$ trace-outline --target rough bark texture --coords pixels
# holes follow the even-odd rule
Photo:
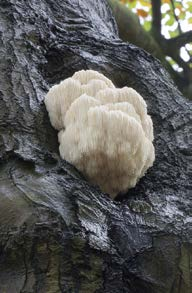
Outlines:
[[[192,286],[192,172],[190,168],[192,152],[190,137],[191,133],[191,107],[177,90],[159,62],[141,49],[123,42],[118,38],[116,25],[109,9],[104,0],[1,0],[0,5],[0,197],[0,292],[12,293],[19,292],[51,292],[86,292],[171,293],[190,293]],[[45,94],[51,85],[72,75],[75,71],[89,68],[102,72],[120,87],[127,85],[136,89],[145,99],[154,122],[155,135],[156,160],[154,165],[136,187],[114,202],[98,189],[86,182],[73,166],[60,159],[58,152],[57,133],[51,126],[43,101]]]

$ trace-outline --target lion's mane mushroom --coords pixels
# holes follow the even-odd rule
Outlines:
[[[95,96],[99,90],[108,88],[114,88],[113,83],[103,75],[95,71],[91,70],[87,71],[83,70],[75,73],[72,77],[60,82],[60,84],[53,86],[49,91],[45,98],[45,103],[50,119],[52,125],[55,129],[60,130],[65,127],[64,122],[64,118],[66,113],[70,106],[74,101],[78,97],[85,93],[91,96]]]
[[[120,192],[125,192],[130,188],[135,186],[137,182],[153,164],[155,158],[155,154],[153,144],[153,126],[151,118],[147,113],[147,107],[145,102],[141,96],[132,88],[125,87],[121,89],[115,88],[111,81],[101,74],[91,70],[83,70],[75,73],[72,77],[65,80],[58,85],[52,87],[45,98],[45,102],[50,118],[52,124],[59,132],[58,136],[60,145],[59,149],[61,157],[76,166],[90,181],[99,185],[103,191],[108,192],[113,199]]]

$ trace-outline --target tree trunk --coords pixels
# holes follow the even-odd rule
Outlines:
[[[1,0],[0,5],[0,196],[0,292],[12,293],[19,292],[50,292],[105,293],[109,292],[152,293],[190,293],[192,286],[192,200],[191,193],[192,187],[190,166],[192,153],[190,145],[191,117],[190,106],[174,86],[168,75],[157,60],[142,50],[118,39],[116,24],[109,8],[104,0]],[[156,158],[155,164],[138,184],[124,196],[114,202],[100,191],[98,187],[90,185],[75,168],[60,158],[58,152],[57,132],[51,127],[43,100],[46,93],[51,85],[70,76],[80,69],[93,69],[101,72],[111,79],[118,87],[129,86],[135,88],[145,99],[154,123]]]

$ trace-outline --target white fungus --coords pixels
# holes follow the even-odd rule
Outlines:
[[[77,72],[71,77],[52,87],[44,99],[51,123],[59,132],[58,136],[60,145],[59,149],[61,157],[71,163],[85,175],[88,180],[98,185],[113,198],[120,192],[125,192],[130,188],[134,187],[138,181],[153,164],[155,158],[155,154],[153,144],[153,126],[151,118],[147,113],[147,107],[144,100],[134,89],[126,87],[121,89],[115,88],[112,82],[102,74],[92,70],[83,70]]]

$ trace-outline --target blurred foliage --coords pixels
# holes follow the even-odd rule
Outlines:
[[[187,31],[192,30],[192,1],[184,0],[161,0],[161,32],[165,39],[170,39],[178,36]],[[129,8],[133,12],[138,16],[140,23],[146,31],[150,31],[152,27],[152,0],[118,0],[123,4]],[[191,58],[192,54],[192,43],[189,42],[184,45],[180,53],[181,57],[185,62],[189,62],[189,67],[192,68]],[[170,57],[166,57],[167,61],[168,61],[175,71],[179,71],[180,73],[184,69],[179,65],[178,65],[176,61]]]
[[[164,24],[168,29],[170,36],[170,37],[177,36],[179,33],[178,26],[174,28],[174,30],[171,29],[171,26],[177,21],[175,18],[175,13],[179,20],[182,20],[187,19],[188,24],[192,24],[192,14],[190,16],[189,13],[192,13],[192,5],[192,1],[188,1],[176,0],[173,1],[169,0],[163,0],[161,1],[162,5],[166,4],[166,12],[162,14],[162,22],[165,17],[169,16],[169,18]],[[132,9],[139,17],[141,21],[141,22],[147,30],[150,30],[151,25],[152,11],[152,5],[150,0],[118,0],[122,3],[128,6],[128,8]],[[183,5],[183,1],[184,3],[186,5]],[[173,4],[174,2],[174,6],[173,8]]]

